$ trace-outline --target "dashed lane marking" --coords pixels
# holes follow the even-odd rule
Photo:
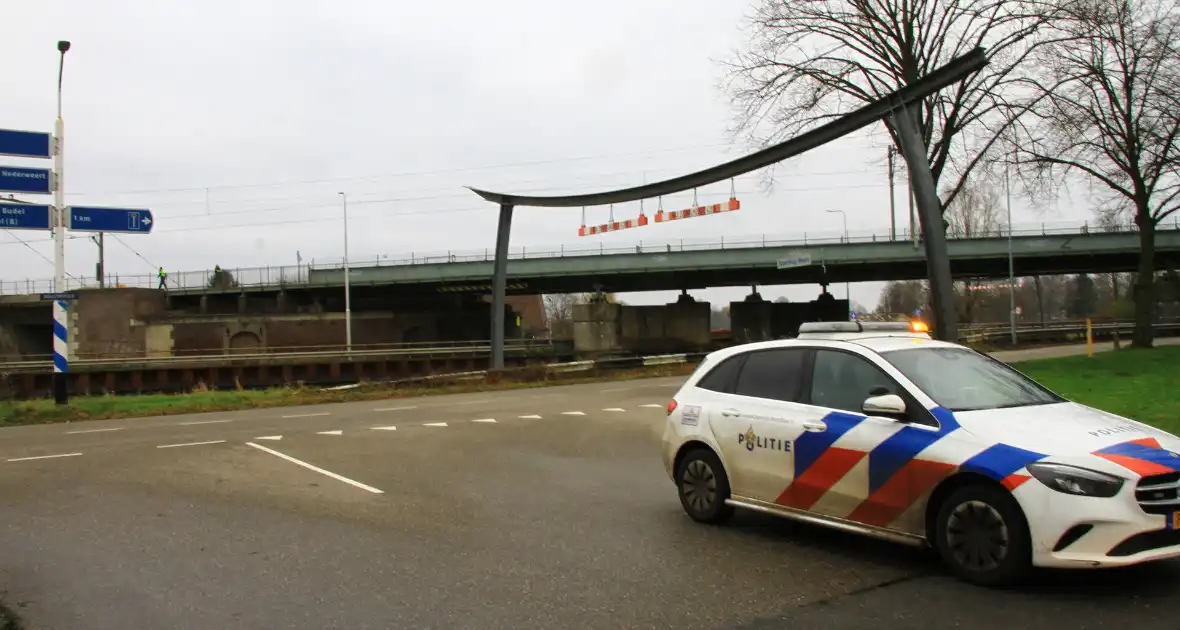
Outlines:
[[[474,419],[470,422],[477,423],[496,423],[496,420],[492,418],[485,418],[483,419]]]
[[[386,431],[393,431],[398,428],[395,426],[382,426],[380,427],[371,427],[371,430]]]
[[[478,400],[464,401],[451,404],[458,405],[466,405],[485,404],[489,404],[495,401],[488,399],[480,399]]]
[[[330,430],[328,431],[317,432],[317,434],[322,435],[331,435],[338,436],[342,435],[343,431],[341,430]]]
[[[562,415],[583,416],[586,415],[584,412],[578,411],[568,411],[566,412],[562,412]]]
[[[246,445],[278,457],[305,468],[375,494],[383,494],[383,491],[379,489],[332,472],[266,447],[248,441]]]
[[[423,426],[436,427],[447,427],[449,423],[445,422],[436,422],[434,423],[424,423]]]
[[[331,415],[330,412],[320,412],[316,413],[310,413],[298,414],[286,415],[280,416],[284,419],[288,419],[310,417],[315,417],[326,416]]]
[[[604,389],[600,391],[603,393],[611,393],[627,391],[638,389],[638,387],[621,387],[617,388]]]
[[[217,420],[208,420],[200,421],[184,422],[178,423],[178,426],[188,426],[197,425],[214,424],[234,422],[232,419],[219,419]]]
[[[79,456],[83,453],[77,452],[75,453],[49,455],[15,458],[7,459],[8,462],[16,462],[36,460],[69,457]]]
[[[663,408],[666,406],[659,404],[643,404],[645,405],[640,405],[641,408]]]
[[[67,432],[67,434],[86,434],[90,433],[111,432],[123,430],[123,428],[103,428],[99,429],[92,429],[72,431]]]
[[[605,408],[601,411],[608,412],[625,412],[625,409],[621,408]]]
[[[537,415],[533,414],[535,415],[526,415],[518,416],[519,419],[542,419],[542,415]]]
[[[225,443],[227,440],[214,440],[210,441],[206,441],[184,443],[161,445],[159,445],[155,448],[159,449],[174,448],[194,446],[218,444]]]
[[[416,406],[400,406],[396,407],[378,408],[372,410],[375,412],[391,412],[398,411],[413,410],[419,408]]]
[[[257,440],[266,440],[277,441],[282,439],[282,435],[276,435],[272,436],[262,436],[254,438]]]

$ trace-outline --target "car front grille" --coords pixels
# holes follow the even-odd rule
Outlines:
[[[1139,481],[1135,494],[1137,502],[1146,513],[1153,514],[1169,514],[1180,511],[1180,471],[1145,477]]]

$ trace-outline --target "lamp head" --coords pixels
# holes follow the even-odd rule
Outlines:
[[[69,41],[62,40],[57,42],[57,49],[63,54],[67,52],[70,48],[71,44]]]

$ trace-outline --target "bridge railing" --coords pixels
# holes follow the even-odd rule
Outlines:
[[[770,247],[781,247],[912,241],[910,231],[900,227],[893,239],[887,230],[806,233],[791,235],[768,234],[709,238],[691,238],[612,245],[601,241],[594,245],[522,247],[510,248],[509,259],[518,260],[643,253],[679,252]],[[227,268],[228,275],[215,284],[213,270],[168,272],[166,287],[171,290],[192,291],[221,286],[226,288],[255,287],[306,286],[310,284],[311,271],[343,268],[343,259],[302,265]],[[372,256],[349,257],[351,267],[392,266],[493,261],[494,249],[412,253],[400,257]],[[1137,231],[1137,226],[1130,222],[1107,226],[1071,223],[1048,223],[1017,225],[1011,230],[1012,236],[1071,235],[1098,233],[1128,233]],[[0,280],[0,294],[32,294],[53,292],[53,284],[51,279]],[[108,274],[106,286],[113,287],[158,288],[159,280],[156,273],[141,274]],[[1008,228],[1002,227],[992,230],[974,231],[968,234],[951,235],[952,239],[1000,238],[1008,236]],[[99,287],[96,277],[69,277],[66,281],[66,290]],[[1174,225],[1161,225],[1159,229],[1180,229],[1180,218]],[[231,278],[232,284],[222,284]]]

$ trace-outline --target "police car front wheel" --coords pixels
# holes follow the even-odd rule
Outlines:
[[[725,502],[730,495],[728,478],[719,459],[711,450],[699,449],[689,453],[681,460],[676,476],[680,499],[685,512],[695,521],[706,523],[722,523],[733,514],[733,508]]]
[[[935,545],[944,562],[962,579],[981,585],[998,586],[1010,584],[1019,580],[1031,566],[1031,551],[1029,531],[1021,509],[1011,494],[1001,488],[980,484],[963,487],[953,493],[939,508]]]

